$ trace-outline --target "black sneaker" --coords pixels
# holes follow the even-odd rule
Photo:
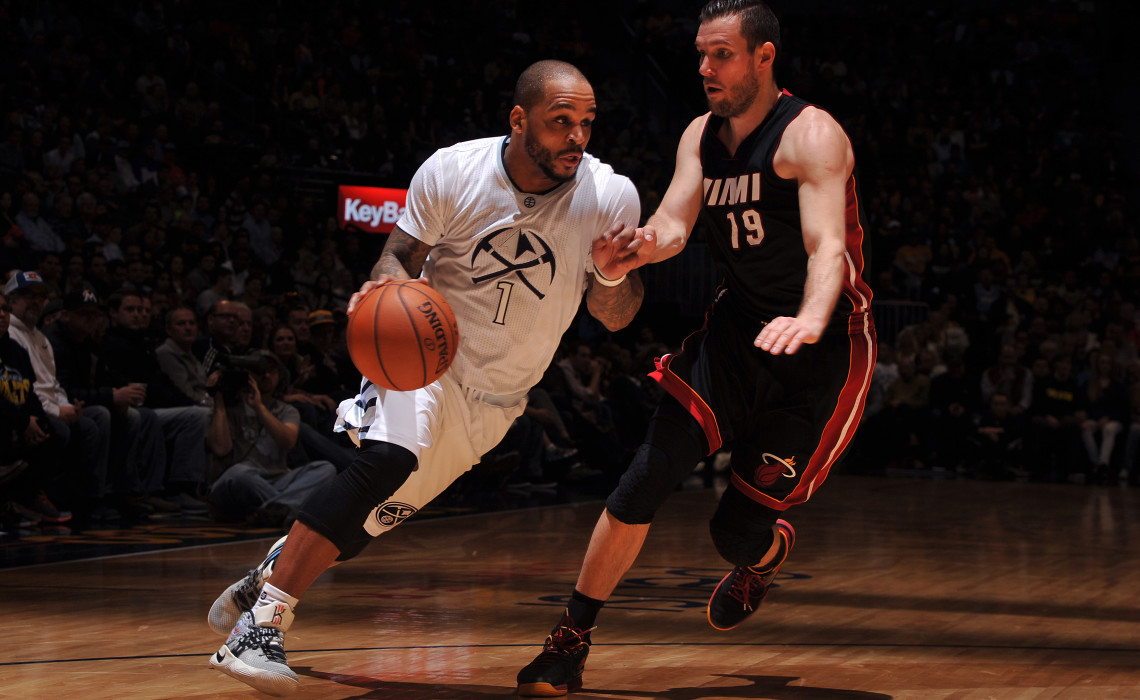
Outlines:
[[[517,678],[519,696],[530,697],[558,697],[582,688],[582,674],[590,646],[589,635],[593,628],[583,630],[574,626],[574,620],[566,613],[545,641],[543,651],[529,664],[520,671]]]
[[[775,524],[776,535],[780,538],[780,545],[773,560],[762,569],[758,570],[751,567],[737,567],[720,582],[710,598],[707,614],[711,626],[722,631],[734,628],[746,619],[759,607],[766,595],[773,580],[794,544],[795,532],[790,523],[780,519]]]

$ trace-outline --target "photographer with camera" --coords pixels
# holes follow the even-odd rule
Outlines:
[[[328,461],[312,461],[290,469],[287,462],[287,454],[297,444],[301,420],[295,408],[281,400],[283,367],[271,351],[260,350],[248,356],[231,356],[222,371],[214,393],[214,413],[205,442],[214,460],[209,498],[216,517],[229,520],[245,519],[254,524],[285,527],[292,522],[297,510],[311,491],[336,475],[336,467]]]

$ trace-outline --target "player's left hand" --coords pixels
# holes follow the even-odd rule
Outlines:
[[[812,344],[818,341],[824,329],[824,325],[820,323],[813,323],[797,317],[777,317],[766,325],[754,341],[754,345],[774,355],[795,353],[802,344]]]
[[[593,261],[597,269],[609,279],[617,279],[643,264],[648,260],[656,246],[656,235],[652,228],[630,228],[617,221],[610,230],[594,241],[591,252]]]

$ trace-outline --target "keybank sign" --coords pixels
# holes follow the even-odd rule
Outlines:
[[[341,229],[351,229],[377,233],[390,233],[405,209],[407,190],[359,186],[350,186],[340,185],[338,191],[339,225]]]

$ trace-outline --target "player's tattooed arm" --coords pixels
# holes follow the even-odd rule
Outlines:
[[[633,319],[640,307],[644,297],[644,287],[636,270],[630,270],[621,284],[616,286],[607,286],[598,282],[593,275],[589,275],[588,287],[586,295],[587,307],[592,316],[601,321],[608,330],[617,331],[627,326]]]
[[[397,227],[392,231],[380,257],[371,272],[371,279],[377,281],[384,277],[391,279],[404,280],[418,277],[431,247],[403,231]]]

